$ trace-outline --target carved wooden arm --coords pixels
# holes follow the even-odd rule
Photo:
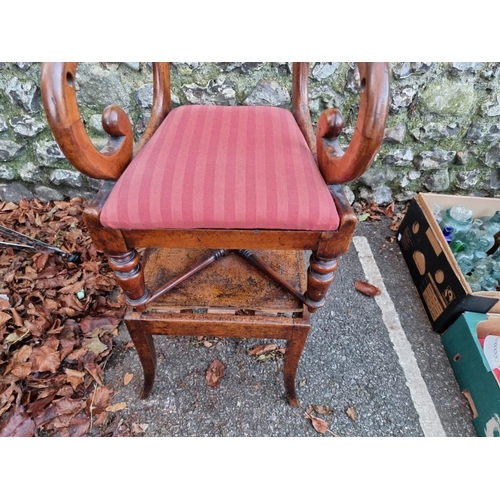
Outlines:
[[[345,153],[340,146],[338,140],[344,124],[340,111],[336,109],[328,109],[321,114],[317,125],[316,140],[318,164],[323,176],[328,184],[340,184],[352,181],[364,173],[370,165],[378,151],[383,140],[389,102],[389,68],[388,63],[363,63],[358,63],[362,93],[361,94],[358,118],[354,135]]]
[[[75,81],[77,63],[43,63],[41,74],[42,99],[51,129],[59,146],[70,163],[87,176],[99,179],[117,180],[133,158],[133,130],[129,119],[125,112],[117,106],[108,106],[104,111],[102,117],[103,128],[111,138],[101,151],[97,150],[88,137],[79,112],[76,96]],[[152,114],[143,136],[137,147],[136,153],[151,136],[170,110],[170,76],[168,63],[153,63],[154,88]]]

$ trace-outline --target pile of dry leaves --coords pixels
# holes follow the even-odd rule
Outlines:
[[[106,260],[94,248],[82,222],[83,201],[79,197],[66,202],[21,201],[19,204],[0,202],[0,225],[7,227],[71,253],[81,252],[83,263],[75,264],[58,255],[8,248],[0,248],[0,436],[86,436],[91,426],[99,427],[107,423],[109,412],[112,408],[113,391],[104,385],[103,366],[111,353],[114,335],[126,309],[119,297],[112,301],[115,282]]]

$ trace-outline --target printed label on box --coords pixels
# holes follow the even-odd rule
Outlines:
[[[400,243],[403,249],[408,250],[412,245],[412,237],[411,232],[409,227],[406,227],[403,232],[402,237],[400,241]]]
[[[435,236],[433,231],[431,227],[429,227],[425,233],[436,255],[437,256],[441,254],[443,250]]]
[[[443,312],[446,306],[446,304],[437,287],[431,274],[428,272],[420,286],[420,291],[423,298],[431,316],[434,322]]]

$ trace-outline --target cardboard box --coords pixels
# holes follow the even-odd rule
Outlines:
[[[436,332],[442,333],[464,312],[469,311],[483,313],[500,313],[500,292],[472,292],[462,273],[442,232],[432,213],[433,204],[439,204],[443,210],[454,205],[463,205],[473,210],[475,218],[493,215],[496,210],[500,210],[500,199],[420,193],[412,201],[398,231],[397,238],[408,267],[432,326]]]
[[[500,315],[494,314],[464,313],[457,320],[441,337],[446,352],[458,382],[460,388],[469,401],[473,415],[473,420],[478,436],[500,437],[500,384],[487,360],[480,341],[489,335],[500,336]]]

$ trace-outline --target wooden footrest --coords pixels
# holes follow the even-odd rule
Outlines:
[[[158,313],[187,312],[220,313],[240,315],[276,315],[294,317],[301,317],[305,308],[300,300],[260,271],[235,252],[217,260],[201,271],[149,304],[148,311]],[[154,249],[147,252],[145,259],[145,268],[146,284],[152,292],[193,265],[210,255],[210,251],[194,249]],[[298,291],[303,292],[306,286],[306,273],[303,253],[294,251],[261,251],[253,252],[264,261]]]

